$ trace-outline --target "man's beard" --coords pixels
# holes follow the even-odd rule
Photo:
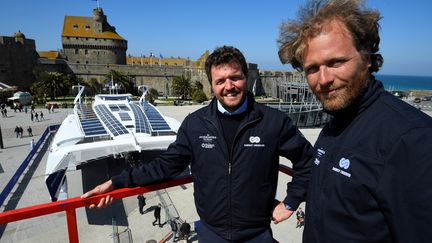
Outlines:
[[[340,88],[335,95],[331,96],[327,96],[327,92],[322,92],[321,89],[313,92],[322,104],[325,110],[332,111],[338,111],[344,109],[348,107],[356,100],[357,100],[360,95],[367,85],[367,78],[363,78],[355,82],[351,82]],[[331,88],[327,89],[330,90]]]

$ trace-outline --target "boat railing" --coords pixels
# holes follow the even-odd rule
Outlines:
[[[42,204],[21,208],[0,213],[0,225],[22,220],[60,212],[65,212],[67,225],[69,242],[74,243],[79,242],[76,212],[76,208],[86,207],[92,204],[96,204],[103,198],[109,195],[115,199],[120,199],[167,188],[184,185],[192,182],[192,177],[189,175],[184,177],[172,180],[140,187],[119,189],[103,194],[84,199],[79,197]],[[294,173],[292,169],[284,165],[279,165],[279,171],[292,176]]]
[[[45,141],[50,133],[51,132],[56,131],[59,127],[59,125],[54,125],[47,127],[44,132],[29,153],[25,159],[18,168],[3,190],[0,195],[0,205],[3,205],[4,202],[15,186],[19,179],[23,173],[27,168],[29,164],[32,160],[34,156],[38,151],[40,147]]]

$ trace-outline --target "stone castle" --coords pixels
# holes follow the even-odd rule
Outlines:
[[[109,24],[106,16],[101,8],[95,8],[92,17],[72,16],[65,16],[61,38],[63,49],[59,51],[42,51],[37,53],[35,49],[35,41],[27,38],[19,31],[12,37],[0,37],[0,81],[10,85],[16,85],[22,89],[28,88],[34,80],[32,72],[35,67],[43,71],[53,71],[76,75],[86,81],[94,78],[102,84],[106,79],[106,75],[113,69],[122,73],[136,85],[148,85],[158,90],[161,95],[172,95],[170,88],[174,77],[183,75],[193,82],[198,81],[203,84],[205,93],[210,97],[211,93],[211,88],[204,70],[204,63],[210,51],[206,51],[196,60],[190,60],[189,58],[156,56],[152,54],[148,56],[131,56],[126,55],[128,41],[118,34],[115,27]],[[280,94],[279,88],[274,85],[277,80],[286,80],[298,75],[289,72],[259,71],[257,64],[249,63],[249,69],[247,87],[251,92],[254,87],[256,93],[268,95],[277,98],[285,94]]]

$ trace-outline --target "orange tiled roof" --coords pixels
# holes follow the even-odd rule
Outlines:
[[[125,39],[119,35],[114,31],[105,31],[101,33],[95,32],[93,26],[93,20],[91,17],[73,16],[65,16],[62,34],[62,37],[78,37],[101,38],[121,40]]]
[[[39,51],[38,53],[41,58],[56,59],[60,58],[60,53],[57,51]]]

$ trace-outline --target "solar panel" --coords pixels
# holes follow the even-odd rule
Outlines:
[[[155,107],[147,102],[143,102],[142,105],[143,103],[144,110],[151,127],[153,131],[171,131],[171,129],[164,119]]]
[[[130,110],[127,106],[123,104],[119,104],[118,106],[121,111],[130,111]]]
[[[148,122],[143,112],[139,106],[133,103],[130,103],[130,106],[134,114],[135,118],[135,123],[136,133],[146,133],[150,134],[150,130]]]
[[[91,107],[81,104],[77,104],[78,114],[82,129],[86,137],[97,136],[105,135],[109,134],[107,132],[99,120],[96,116]]]
[[[121,120],[124,121],[130,121],[132,120],[129,114],[125,112],[119,112],[118,114]]]
[[[109,107],[112,112],[120,111],[120,107],[119,109],[118,105],[114,104],[110,104]]]
[[[101,104],[102,105],[97,105],[95,106],[95,110],[96,112],[104,123],[108,128],[113,135],[113,136],[117,136],[129,133],[125,127],[120,123],[108,109],[106,106]]]
[[[107,133],[105,129],[102,125],[98,118],[91,118],[90,119],[86,119],[80,120],[82,128],[84,132],[85,136],[92,136],[107,135]]]

